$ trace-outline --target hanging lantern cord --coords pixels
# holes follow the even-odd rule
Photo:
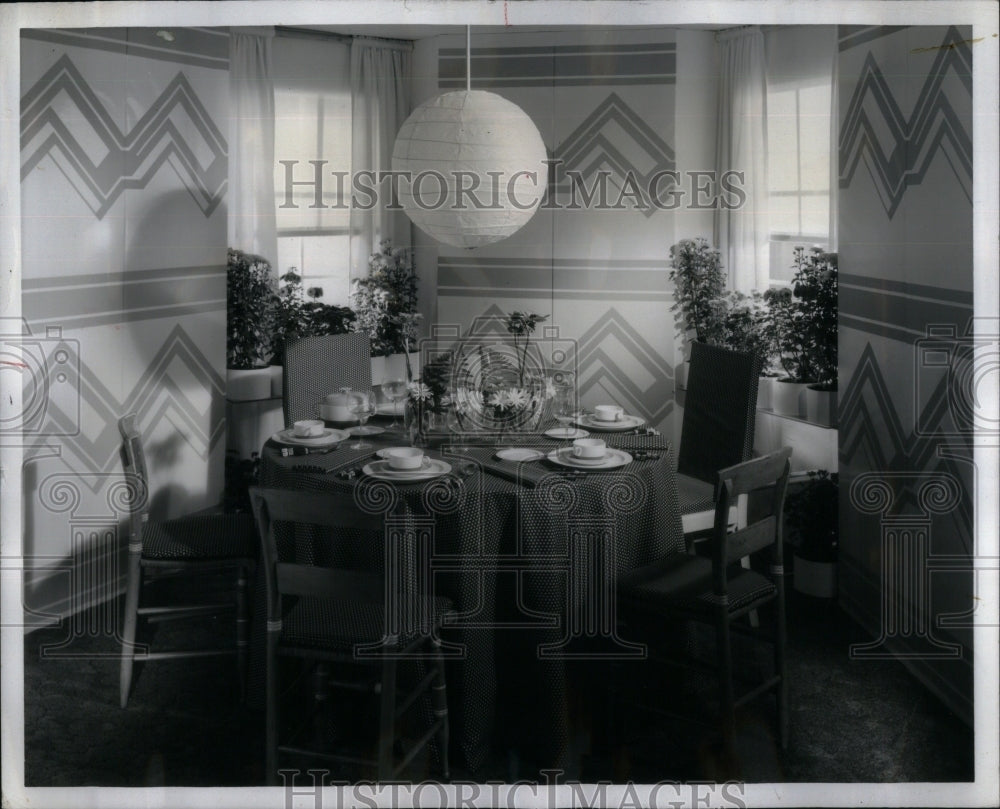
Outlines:
[[[471,92],[471,25],[467,25],[466,50],[467,50],[466,67],[466,90]]]

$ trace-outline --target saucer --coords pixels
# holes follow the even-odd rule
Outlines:
[[[546,430],[544,434],[549,437],[564,440],[572,440],[589,436],[587,431],[577,427],[562,426]]]
[[[580,469],[614,469],[631,463],[633,459],[629,453],[613,448],[608,447],[607,452],[603,458],[584,461],[573,456],[571,447],[563,447],[549,453],[547,457],[552,462],[562,466]]]
[[[597,419],[591,415],[587,415],[579,419],[577,423],[589,429],[599,431],[612,432],[632,430],[646,423],[644,418],[628,415],[623,415],[619,420],[613,421],[606,421]]]
[[[370,477],[392,481],[407,482],[431,479],[449,473],[452,468],[450,464],[442,460],[425,457],[426,462],[420,469],[412,470],[399,470],[391,468],[388,461],[375,461],[364,466],[361,471]]]
[[[544,453],[535,449],[524,447],[511,447],[497,451],[496,456],[503,460],[518,462],[525,462],[539,460],[545,457]]]
[[[349,434],[341,430],[325,428],[319,436],[304,437],[295,435],[293,429],[285,429],[273,435],[271,439],[280,443],[311,447],[320,447],[332,445],[344,440]]]

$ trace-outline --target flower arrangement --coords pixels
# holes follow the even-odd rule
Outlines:
[[[548,319],[548,315],[541,315],[534,313],[523,313],[519,311],[514,311],[505,320],[506,330],[514,337],[514,349],[519,358],[519,383],[523,385],[530,337],[539,322],[543,322]],[[522,353],[518,354],[519,340],[522,336],[524,340]]]
[[[380,243],[380,251],[370,256],[368,277],[354,280],[355,290],[353,294],[354,308],[357,314],[355,330],[370,336],[372,356],[385,356],[406,351],[408,342],[412,343],[416,335],[416,325],[420,317],[417,311],[417,278],[406,248],[393,248],[389,239]]]
[[[719,251],[709,246],[705,238],[682,240],[670,248],[671,267],[668,278],[675,284],[676,298],[671,310],[680,313],[680,320],[684,331],[694,332],[698,341],[709,343],[721,344],[723,327],[719,319],[719,302],[725,296],[725,284]]]
[[[266,259],[229,247],[227,265],[227,368],[244,370],[265,366],[270,350],[272,334],[271,328],[274,293],[270,264]]]
[[[769,319],[770,331],[776,342],[780,364],[791,381],[818,383],[826,390],[836,389],[837,373],[837,332],[838,304],[837,253],[827,253],[813,247],[808,253],[801,246],[795,249],[795,271],[791,288],[772,289],[763,295],[769,306]]]
[[[410,383],[408,387],[410,402],[422,409],[435,413],[445,413],[452,401],[450,391],[452,374],[453,356],[449,351],[435,357],[424,366],[421,381]]]

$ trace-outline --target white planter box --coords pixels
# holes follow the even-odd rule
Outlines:
[[[227,369],[227,379],[226,398],[231,401],[250,401],[268,399],[271,395],[271,373],[269,367],[264,367],[244,370],[234,369]]]
[[[378,387],[386,380],[396,378],[407,379],[405,354],[400,353],[387,356],[371,358],[372,374],[372,387]],[[414,380],[420,376],[420,352],[412,352],[409,354],[410,364]]]
[[[757,403],[759,409],[771,410],[773,406],[773,391],[777,378],[772,376],[759,376]]]
[[[675,377],[675,390],[686,390],[687,384],[688,373],[690,365],[689,361],[686,360],[677,364],[674,369]]]
[[[806,419],[811,422],[828,427],[835,426],[837,422],[837,391],[828,391],[818,390],[810,386],[805,390]]]
[[[283,397],[283,366],[277,365],[273,365],[269,367],[270,372],[271,388],[270,392],[272,397]]]

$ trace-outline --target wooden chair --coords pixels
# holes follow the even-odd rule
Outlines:
[[[366,335],[352,333],[303,338],[289,342],[285,349],[283,388],[283,410],[286,429],[298,420],[319,418],[315,406],[327,395],[347,386],[357,390],[368,391],[372,386],[370,340]]]
[[[253,488],[251,497],[260,535],[267,595],[266,760],[268,782],[276,785],[280,753],[374,767],[379,781],[393,779],[436,737],[443,778],[448,779],[448,719],[444,665],[437,633],[442,617],[452,607],[447,599],[433,598],[422,589],[425,583],[417,568],[417,531],[388,532],[384,516],[361,512],[348,494]],[[331,666],[350,670],[344,679],[329,678],[330,687],[378,694],[378,735],[374,759],[341,750],[321,749],[314,743],[292,739],[280,744],[279,687],[281,656],[318,662],[314,675],[319,700],[326,700],[324,684]],[[310,525],[326,529],[316,540],[332,543],[325,550],[328,555],[366,535],[385,545],[384,572],[298,564],[290,559],[294,554],[274,529],[281,522],[293,533],[311,530]],[[396,760],[397,722],[429,694],[433,715],[429,728]],[[429,662],[407,694],[397,694],[398,664],[408,660]]]
[[[678,459],[678,487],[684,532],[688,536],[713,529],[715,508],[713,489],[718,471],[749,460],[753,449],[759,377],[761,362],[755,355],[695,341],[692,345]],[[735,524],[741,521],[745,503],[739,503],[732,516]]]
[[[673,555],[647,567],[628,572],[618,579],[618,592],[623,615],[658,619],[669,617],[710,623],[715,627],[716,645],[715,669],[718,675],[723,738],[733,747],[736,708],[768,691],[776,690],[779,740],[783,749],[788,745],[788,699],[782,529],[782,514],[789,473],[791,449],[786,449],[719,471],[715,488],[715,517],[710,558],[689,553]],[[737,696],[730,633],[737,628],[773,644],[774,674]],[[755,502],[753,519],[743,527],[730,532],[729,509],[739,496],[763,489],[771,489],[768,506],[758,516]],[[776,602],[774,632],[770,637],[736,622],[768,602]],[[770,567],[768,576],[735,564],[739,559],[770,548]]]
[[[135,493],[130,502],[127,585],[122,630],[122,654],[120,668],[120,701],[122,709],[127,707],[132,684],[135,658],[143,661],[229,654],[237,654],[243,695],[246,688],[249,614],[248,585],[256,554],[256,529],[251,515],[206,515],[159,522],[148,519],[148,480],[146,463],[140,435],[135,425],[136,417],[132,412],[118,421],[124,472]],[[222,647],[152,651],[136,644],[136,634],[140,617],[151,623],[224,613],[235,609],[236,644]],[[234,589],[230,600],[181,604],[146,605],[143,592],[150,580],[180,576],[204,576],[232,572]]]

